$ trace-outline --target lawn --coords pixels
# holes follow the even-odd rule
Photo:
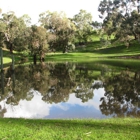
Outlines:
[[[100,41],[94,41],[94,42],[87,44],[84,48],[82,47],[77,47],[75,51],[73,52],[64,53],[64,54],[60,52],[52,53],[47,53],[46,56],[45,60],[48,61],[75,61],[73,62],[93,61],[98,59],[102,59],[101,60],[109,58],[109,59],[114,58],[134,58],[130,56],[136,56],[136,58],[139,58],[140,56],[140,52],[139,43],[133,41],[129,47],[127,49],[125,45],[120,44],[117,46],[113,46],[113,45],[109,47],[100,47],[101,45]],[[8,63],[11,62],[11,57],[12,57],[8,50],[4,50],[3,53],[4,59],[4,63]],[[15,57],[15,61],[18,62],[25,57],[24,54],[20,53],[14,52]],[[26,60],[32,60],[32,58],[30,55],[29,58]],[[27,53],[26,56],[27,58]],[[96,49],[97,48],[99,49]]]
[[[140,119],[128,118],[105,119],[99,120],[91,119],[79,120],[81,119],[67,120],[56,120],[34,119],[18,119],[6,118],[2,119],[1,117],[0,122],[0,139],[3,140],[139,140],[140,138]]]
[[[137,56],[140,56],[140,50],[139,43],[135,42],[132,42],[131,46],[127,47],[121,44],[117,46],[113,46],[104,48],[98,47],[101,45],[100,41],[95,41],[95,42],[88,44],[83,48],[84,47],[77,47],[75,51],[73,52],[62,54],[64,53],[50,53],[46,55],[46,60],[63,61],[82,61],[91,61],[99,59],[101,59],[101,60],[109,58],[109,59],[114,58],[134,58],[131,56],[135,56],[137,58],[138,58]],[[97,48],[99,49],[96,49]]]

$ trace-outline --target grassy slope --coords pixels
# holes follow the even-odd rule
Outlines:
[[[94,119],[88,120],[40,120],[20,119],[0,119],[0,139],[3,140],[92,140],[123,140],[139,140],[140,136],[140,119],[136,119],[124,118],[126,119],[119,118],[121,119],[116,119],[96,120],[92,120]]]
[[[99,40],[94,41],[94,42],[87,45],[85,46],[87,47],[77,47],[77,50],[76,48],[75,52],[63,54],[63,53],[50,53],[46,56],[46,60],[64,61],[92,61],[96,59],[110,58],[112,57],[129,56],[133,56],[140,55],[140,48],[139,46],[140,44],[133,41],[131,44],[132,45],[128,48],[125,48],[127,47],[123,45],[119,45],[115,47],[114,46],[106,48],[101,48],[102,45]],[[4,63],[7,63],[11,61],[11,59],[10,55],[8,51],[4,50]],[[20,60],[18,59],[17,58],[19,57],[18,55],[16,56],[16,60]],[[101,49],[96,49],[96,48],[100,48]]]
[[[101,44],[100,41],[96,41],[92,43],[87,45],[86,47],[80,47],[75,50],[75,52],[71,53],[62,54],[62,53],[51,54],[47,55],[47,60],[66,61],[64,60],[77,61],[92,61],[96,59],[113,58],[125,56],[125,57],[130,56],[136,56],[140,55],[140,44],[136,42],[132,42],[131,46],[129,48],[125,48],[127,47],[123,45],[115,46],[114,48],[114,46],[106,48],[101,48]],[[96,48],[100,48],[101,49],[96,49]]]
[[[9,50],[5,49],[3,49],[3,62],[6,66],[7,63],[11,63],[12,61],[12,54],[10,54]],[[21,53],[14,52],[14,59],[16,62],[20,62],[21,60],[22,57],[23,59],[23,54]]]

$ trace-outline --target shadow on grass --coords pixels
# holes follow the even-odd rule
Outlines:
[[[17,124],[22,126],[23,125],[30,128],[35,127],[48,127],[48,126],[52,128],[57,126],[57,127],[61,128],[65,130],[67,129],[74,128],[74,129],[79,128],[84,129],[82,128],[88,129],[86,128],[92,129],[92,128],[97,130],[98,131],[102,129],[107,131],[115,131],[119,130],[120,131],[124,131],[128,130],[132,132],[139,133],[140,131],[140,119],[133,119],[129,120],[125,119],[118,119],[114,120],[110,119],[104,120],[94,120],[90,119],[84,120],[44,120],[40,119],[36,120],[28,119],[16,119],[8,118],[6,119],[0,119],[0,123],[4,125],[12,124],[13,125],[17,125]]]

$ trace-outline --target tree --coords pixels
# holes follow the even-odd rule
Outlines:
[[[34,64],[36,64],[37,55],[40,55],[40,60],[43,61],[44,61],[45,53],[47,52],[48,48],[47,38],[47,34],[46,29],[40,26],[41,27],[35,26],[37,25],[32,25],[31,28],[31,33],[29,39],[29,43],[30,43],[29,47],[30,51],[34,58]]]
[[[138,11],[136,12],[139,13],[139,0],[104,0],[100,2],[98,10],[99,11],[101,15],[99,16],[102,18],[104,18],[103,24],[103,28],[105,32],[108,36],[111,36],[113,34],[115,37],[115,39],[123,42],[127,45],[125,46],[129,46],[130,42],[130,40],[134,38],[134,39],[138,39],[139,33],[135,31],[136,24],[136,17],[134,21],[134,18],[136,15],[134,11]],[[139,19],[138,17],[137,22],[138,24]],[[105,14],[105,19],[104,17]]]
[[[14,42],[15,37],[17,36],[16,31],[18,34],[18,27],[17,18],[14,13],[15,12],[10,12],[2,14],[2,19],[1,19],[3,30],[2,28],[1,32],[3,35],[3,39],[6,44],[7,48],[9,49],[11,53],[13,52]]]
[[[25,51],[29,51],[29,41],[30,41],[29,39],[31,34],[30,27],[31,20],[29,16],[28,15],[25,15],[21,16],[19,19],[18,17],[18,22],[19,20],[20,24],[18,32],[19,32],[18,36],[15,37],[14,44],[14,49],[17,51],[23,51],[21,52]]]
[[[79,42],[79,43],[83,43],[88,42],[88,39],[89,41],[92,34],[93,29],[91,25],[92,21],[92,16],[89,12],[88,14],[85,10],[80,10],[80,12],[78,14],[74,15],[73,19],[71,20],[74,22],[77,29],[76,36]]]
[[[52,12],[47,11],[47,12],[40,14],[40,18],[39,21],[40,21],[42,26],[46,28],[47,32],[49,33],[48,36],[49,46],[51,50],[62,50],[64,54],[69,48],[69,45],[72,44],[75,31],[76,30],[74,24],[66,17],[65,13],[61,12],[62,13]]]
[[[139,26],[140,18],[140,13],[139,15],[138,11],[135,10],[131,12],[131,16],[126,19],[122,24],[121,27],[126,30],[123,31],[128,35],[131,36],[129,35],[133,36],[134,39],[140,41],[140,24]]]
[[[102,23],[97,21],[92,21],[91,26],[92,24],[93,29],[98,30],[102,28]]]
[[[11,12],[5,13],[2,14],[2,18],[0,20],[0,27],[1,45],[2,45],[9,49],[11,53],[12,53],[14,49],[19,51],[20,50],[27,49],[27,47],[25,47],[25,44],[26,40],[25,42],[26,33],[25,35],[26,25],[23,19],[24,18],[18,18],[16,17],[14,12],[10,11]]]

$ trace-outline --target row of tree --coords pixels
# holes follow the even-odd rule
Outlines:
[[[61,13],[47,11],[39,15],[39,24],[37,25],[31,25],[31,19],[28,15],[24,15],[21,17],[17,17],[14,12],[2,13],[1,12],[0,25],[0,46],[5,47],[9,49],[12,54],[13,50],[20,51],[29,51],[36,59],[36,55],[40,55],[41,60],[43,60],[44,56],[44,55],[48,50],[53,51],[60,51],[60,49],[64,53],[69,50],[75,48],[75,44],[76,42],[80,42],[80,43],[89,41],[93,32],[93,26],[95,25],[93,21],[92,20],[92,15],[84,10],[79,10],[81,11],[77,14],[71,19],[67,18],[64,12],[59,12]]]
[[[102,29],[103,33],[109,37],[114,36],[115,40],[124,42],[126,46],[130,46],[130,41],[133,39],[140,41],[140,0],[102,0],[99,5],[98,10],[100,12],[100,16],[103,20],[103,23],[93,22],[92,19],[92,15],[84,10],[80,10],[79,14],[74,15],[71,19],[66,16],[64,12],[53,12],[47,11],[39,15],[39,25],[31,25],[31,19],[28,15],[24,15],[21,17],[17,17],[14,12],[1,13],[0,20],[0,46],[8,48],[12,53],[13,50],[20,51],[29,51],[36,59],[36,55],[40,55],[41,60],[43,60],[44,56],[47,51],[63,51],[63,53],[67,52],[67,51],[75,49],[75,45],[77,42],[81,44],[85,43],[92,40],[92,36],[95,32],[94,28],[98,29]]]

